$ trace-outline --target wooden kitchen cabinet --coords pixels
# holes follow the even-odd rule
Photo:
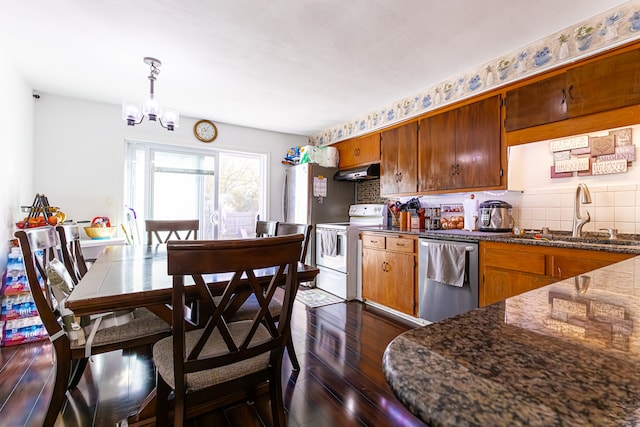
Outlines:
[[[563,101],[563,95],[565,92],[565,85],[566,77],[564,73],[557,76],[551,77],[508,91],[505,100],[506,109],[505,128],[508,131],[520,129],[563,120],[567,118],[567,103]]]
[[[542,287],[560,280],[580,275],[588,272],[634,256],[634,255],[591,250],[515,244],[509,243],[481,241],[479,246],[480,250],[479,267],[480,271],[480,285],[479,294],[480,306],[488,305],[536,288]]]
[[[340,142],[334,145],[337,149],[339,154],[339,169],[348,169],[359,166],[380,163],[380,133],[374,133],[365,136]]]
[[[365,301],[370,301],[412,316],[416,316],[416,283],[416,245],[417,237],[412,235],[374,233],[362,232],[363,249],[362,260],[362,293]]]
[[[418,144],[417,145],[418,133],[418,122],[414,121],[398,127],[385,131],[381,133],[380,186],[381,195],[385,195],[415,194],[417,190],[417,160],[416,156]]]
[[[492,97],[456,108],[424,119],[420,121],[418,135],[418,187],[419,192],[495,187],[501,184],[503,172],[501,164],[501,127],[500,122],[501,106],[500,95]]]
[[[640,104],[640,48],[571,68],[559,74],[506,92],[506,110],[505,127],[506,131],[512,131],[629,106]]]

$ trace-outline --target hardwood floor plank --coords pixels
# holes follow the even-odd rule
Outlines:
[[[50,347],[41,343],[26,343],[24,350],[16,353],[13,359],[12,367],[7,372],[23,371],[22,375],[14,381],[13,387],[1,410],[3,422],[8,426],[39,425],[42,418],[37,417],[32,421],[32,414],[38,412],[40,397],[54,369],[49,351]],[[3,387],[5,382],[5,376],[3,371],[2,381]],[[10,381],[7,374],[6,382]]]
[[[292,325],[292,337],[301,366],[300,372],[293,372],[288,355],[283,360],[283,396],[289,427],[396,426],[423,426],[421,422],[410,414],[391,392],[382,374],[382,356],[387,345],[392,339],[415,325],[355,301],[310,309],[297,301],[294,306]],[[95,356],[88,366],[77,388],[68,394],[69,398],[55,427],[112,426],[137,408],[155,384],[155,374],[150,349],[140,349],[135,351],[121,351]],[[21,346],[0,349],[0,402],[5,402],[0,410],[1,426],[40,426],[52,391],[54,367],[51,357],[51,343],[45,341]],[[266,394],[250,404],[244,403],[200,416],[190,422],[189,426],[264,427],[271,426],[269,398]],[[20,402],[13,396],[20,396]]]

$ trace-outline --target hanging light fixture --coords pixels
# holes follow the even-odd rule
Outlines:
[[[154,83],[160,71],[161,62],[157,59],[150,57],[144,57],[143,62],[150,66],[150,73],[148,77],[150,84],[150,96],[148,100],[143,103],[127,101],[123,101],[122,114],[122,118],[131,126],[140,124],[146,115],[150,121],[159,121],[162,127],[172,131],[179,126],[179,112],[167,109],[163,111],[161,107],[154,97]]]

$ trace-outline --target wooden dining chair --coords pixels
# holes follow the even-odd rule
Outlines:
[[[187,240],[191,238],[196,241],[199,228],[199,219],[190,219],[188,220],[145,220],[145,227],[147,234],[147,244],[151,245],[155,243],[165,243],[173,237],[178,240]]]
[[[299,261],[304,263],[306,256],[313,226],[309,224],[303,224],[278,222],[276,230],[276,235],[280,236],[284,235],[301,234],[304,236],[302,243],[301,255]],[[252,319],[261,308],[256,298],[252,295],[247,298],[243,301],[236,299],[233,303],[233,307],[228,311],[234,314],[226,317],[230,321],[240,321]],[[278,322],[283,306],[283,294],[282,289],[278,289],[274,297],[269,304],[269,310],[274,319]],[[291,362],[294,371],[298,371],[300,366],[291,336],[287,342],[287,353]],[[297,283],[294,297],[297,292],[298,284]]]
[[[86,333],[80,328],[71,326],[75,316],[63,306],[69,292],[74,288],[75,284],[60,257],[61,246],[59,236],[53,227],[46,226],[30,229],[19,230],[14,233],[19,242],[24,261],[26,275],[32,296],[43,324],[53,345],[56,362],[55,382],[43,426],[53,426],[63,405],[67,390],[74,388],[80,378],[90,356],[111,351],[150,345],[170,334],[170,326],[156,316],[145,310],[149,315],[140,316],[134,312],[126,324],[100,329],[97,323],[86,318],[81,320],[80,324],[95,327],[97,332],[92,336],[88,329]]]
[[[165,425],[168,417],[169,395],[173,391],[174,426],[183,426],[186,418],[198,415],[197,404],[204,402],[226,406],[236,401],[254,399],[260,387],[268,386],[274,426],[285,426],[285,417],[282,398],[281,368],[283,352],[290,333],[290,321],[297,280],[297,265],[304,236],[299,234],[264,238],[225,240],[171,241],[167,245],[168,273],[173,276],[172,302],[173,336],[159,341],[153,346],[153,360],[157,369],[157,384],[156,425]],[[236,294],[247,291],[255,296],[261,308],[252,320],[227,323],[223,315],[229,303]],[[188,298],[187,292],[200,295],[202,305],[210,308],[208,316],[201,316],[197,325],[180,309]],[[284,288],[283,310],[277,325],[267,308],[277,289],[282,284]],[[203,275],[226,273],[229,279],[221,289],[211,290]],[[259,279],[259,269],[268,269],[274,271],[267,282]],[[220,298],[216,304],[212,294],[219,290]],[[196,282],[193,286],[185,286],[185,282]]]
[[[88,269],[82,250],[80,242],[80,236],[79,227],[75,224],[62,224],[55,227],[60,239],[61,249],[64,264],[71,277],[75,284],[87,273]]]
[[[55,227],[60,239],[60,250],[66,270],[70,273],[70,277],[76,286],[82,278],[87,273],[89,268],[85,262],[81,248],[79,228],[76,224],[63,224]],[[88,358],[78,360],[77,365],[73,371],[69,384],[69,388],[75,388],[82,375],[87,363]],[[133,318],[153,319],[155,315],[145,308],[138,308],[133,311]],[[170,331],[169,326],[165,322],[164,326],[168,335]]]
[[[278,222],[276,221],[270,221],[258,220],[256,223],[256,237],[271,237],[276,235],[277,226]]]

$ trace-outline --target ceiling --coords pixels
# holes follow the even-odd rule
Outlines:
[[[3,3],[0,19],[0,58],[12,61],[35,91],[115,104],[125,99],[142,100],[148,97],[149,66],[143,63],[143,56],[157,57],[163,63],[154,92],[162,105],[179,111],[180,115],[257,128],[309,136],[416,93],[447,78],[575,24],[625,2],[617,0],[395,0],[109,0],[99,1],[73,0],[22,0]]]

